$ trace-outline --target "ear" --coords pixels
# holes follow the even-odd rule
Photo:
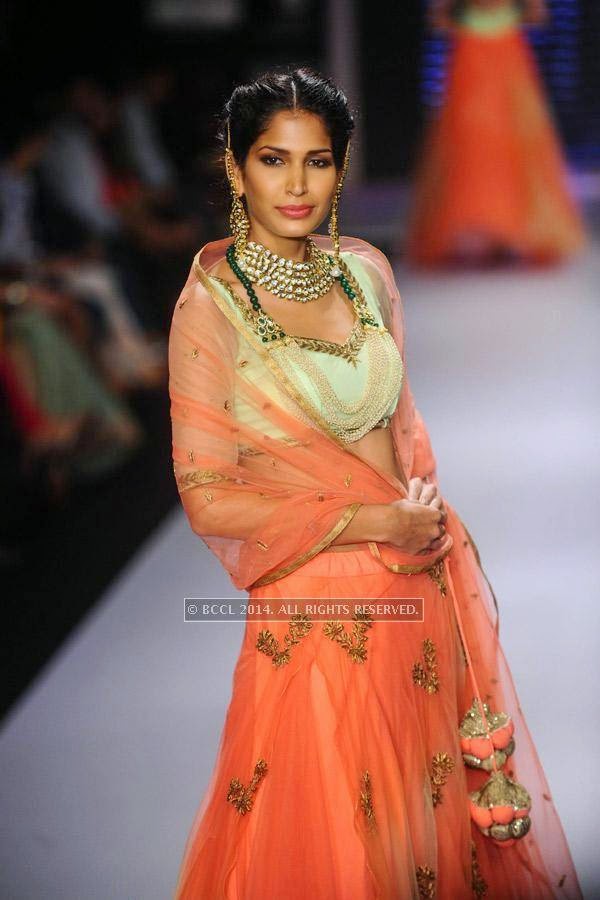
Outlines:
[[[234,159],[233,161],[233,170],[236,188],[237,192],[240,197],[245,193],[244,179],[242,170],[238,164]]]

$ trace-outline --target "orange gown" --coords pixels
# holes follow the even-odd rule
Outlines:
[[[500,4],[488,10],[469,8],[453,34],[443,104],[427,128],[415,174],[414,195],[409,216],[405,255],[416,266],[429,267],[447,262],[460,247],[461,238],[472,233],[533,263],[552,262],[580,251],[587,241],[579,208],[568,187],[567,173],[557,132],[530,46],[522,33],[516,12],[511,5]]]

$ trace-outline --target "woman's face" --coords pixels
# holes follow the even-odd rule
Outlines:
[[[304,111],[284,111],[274,114],[266,130],[262,132],[250,148],[243,170],[234,165],[239,193],[245,195],[251,223],[251,237],[262,243],[273,237],[280,239],[299,239],[315,231],[328,214],[339,175],[334,164],[331,139],[322,119],[318,115]]]

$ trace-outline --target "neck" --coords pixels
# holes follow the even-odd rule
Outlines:
[[[267,231],[260,226],[253,223],[251,226],[248,237],[248,241],[253,241],[264,246],[272,252],[287,259],[291,259],[295,261],[303,261],[307,258],[306,245],[306,236],[286,238]]]

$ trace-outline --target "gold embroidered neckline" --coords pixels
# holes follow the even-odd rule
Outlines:
[[[346,340],[342,343],[327,340],[319,338],[285,333],[284,341],[291,341],[301,348],[322,352],[341,357],[355,365],[358,354],[366,339],[366,331],[370,326],[363,324],[359,312],[354,304],[350,303],[354,317],[354,324]],[[212,279],[223,285],[242,314],[245,320],[256,331],[258,315],[237,293],[229,282],[217,275],[207,275]],[[282,327],[266,313],[266,317],[278,330]],[[279,346],[282,342],[278,340],[268,345],[269,349]],[[373,330],[382,331],[387,331],[386,327],[382,325]],[[368,306],[363,297],[364,305]]]

